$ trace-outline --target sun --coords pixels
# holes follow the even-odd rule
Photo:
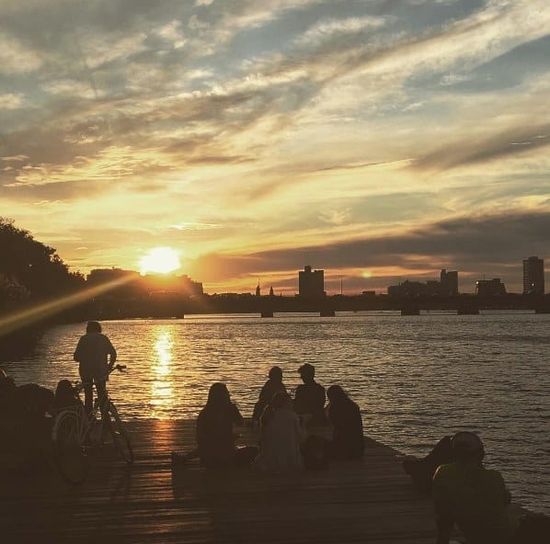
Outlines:
[[[151,249],[148,253],[141,258],[139,263],[140,267],[140,271],[142,275],[149,273],[156,273],[167,274],[180,268],[181,266],[179,255],[177,251],[169,247],[156,247]]]

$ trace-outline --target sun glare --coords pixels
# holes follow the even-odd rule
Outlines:
[[[181,265],[178,252],[171,248],[167,247],[157,247],[152,249],[140,259],[140,271],[142,275],[149,273],[159,273],[166,274],[174,271],[180,268]]]

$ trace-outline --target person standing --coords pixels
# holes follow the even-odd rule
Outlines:
[[[87,323],[86,334],[79,339],[74,355],[74,360],[79,363],[79,372],[85,392],[85,408],[88,414],[91,414],[93,409],[93,385],[95,384],[101,408],[107,396],[106,387],[106,382],[108,379],[109,373],[113,368],[117,358],[117,353],[108,337],[102,333],[101,323],[95,321],[91,321]]]

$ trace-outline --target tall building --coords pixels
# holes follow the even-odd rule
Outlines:
[[[527,259],[523,260],[523,294],[537,294],[542,295],[545,291],[544,260],[535,256],[532,256]]]
[[[447,271],[446,269],[442,269],[440,273],[440,288],[441,294],[447,296],[451,296],[458,295],[458,271]]]
[[[299,271],[299,295],[303,297],[312,298],[321,297],[325,295],[324,286],[324,270],[312,270],[311,266],[305,266],[303,271]]]

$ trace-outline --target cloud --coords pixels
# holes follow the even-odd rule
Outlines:
[[[299,45],[309,45],[322,43],[335,36],[343,35],[348,35],[382,27],[386,23],[386,19],[380,17],[364,16],[362,17],[352,17],[341,19],[324,20],[317,23],[296,39],[295,43]]]
[[[39,54],[32,49],[28,48],[15,38],[0,31],[0,75],[20,74],[34,71],[40,68],[43,62]]]
[[[15,110],[23,107],[24,103],[24,98],[22,94],[16,93],[6,93],[4,94],[0,94],[0,110]]]
[[[269,267],[268,256],[284,272],[302,265],[306,256],[326,258],[314,248],[321,246],[349,261],[349,237],[363,239],[378,266],[393,256],[375,244],[382,231],[387,245],[401,232],[410,247],[427,237],[417,230],[420,221],[436,226],[465,205],[480,216],[510,207],[533,207],[548,199],[543,186],[550,165],[545,156],[550,124],[546,104],[550,81],[543,71],[550,9],[544,0],[439,2],[407,1],[352,2],[316,0],[265,0],[135,2],[130,0],[0,2],[0,61],[0,85],[0,156],[20,158],[0,161],[1,205],[14,209],[29,228],[54,220],[60,232],[68,225],[81,232],[118,208],[124,215],[124,232],[116,236],[103,257],[94,243],[93,262],[128,259],[137,238],[133,223],[148,231],[156,243],[164,237],[189,246],[191,254],[212,253],[221,265],[234,254],[240,259],[235,266]],[[430,259],[429,247],[406,258],[398,247],[398,264],[422,271]],[[513,69],[516,79],[497,78],[513,57],[526,62],[537,51],[537,66],[532,70]],[[279,252],[269,256],[256,248],[296,247],[292,268]],[[170,225],[219,224],[224,228],[195,230],[169,228]],[[109,240],[108,230],[89,234]],[[496,75],[489,86],[479,82]],[[83,204],[89,195],[95,206]],[[361,247],[352,247],[359,260]]]
[[[546,232],[550,232],[550,211],[512,211],[497,215],[476,217],[465,216],[429,224],[403,233],[382,235],[315,246],[299,247],[241,255],[210,254],[198,259],[193,266],[193,275],[208,281],[228,281],[235,278],[257,274],[297,270],[308,264],[318,268],[337,269],[384,267],[390,266],[417,270],[418,275],[426,271],[445,267],[490,274],[497,268],[500,272],[505,266],[518,263],[529,254],[549,255]]]
[[[411,168],[419,170],[443,170],[486,162],[527,153],[550,145],[550,123],[539,125],[520,127],[483,139],[475,138],[470,138],[450,143],[411,162]]]

